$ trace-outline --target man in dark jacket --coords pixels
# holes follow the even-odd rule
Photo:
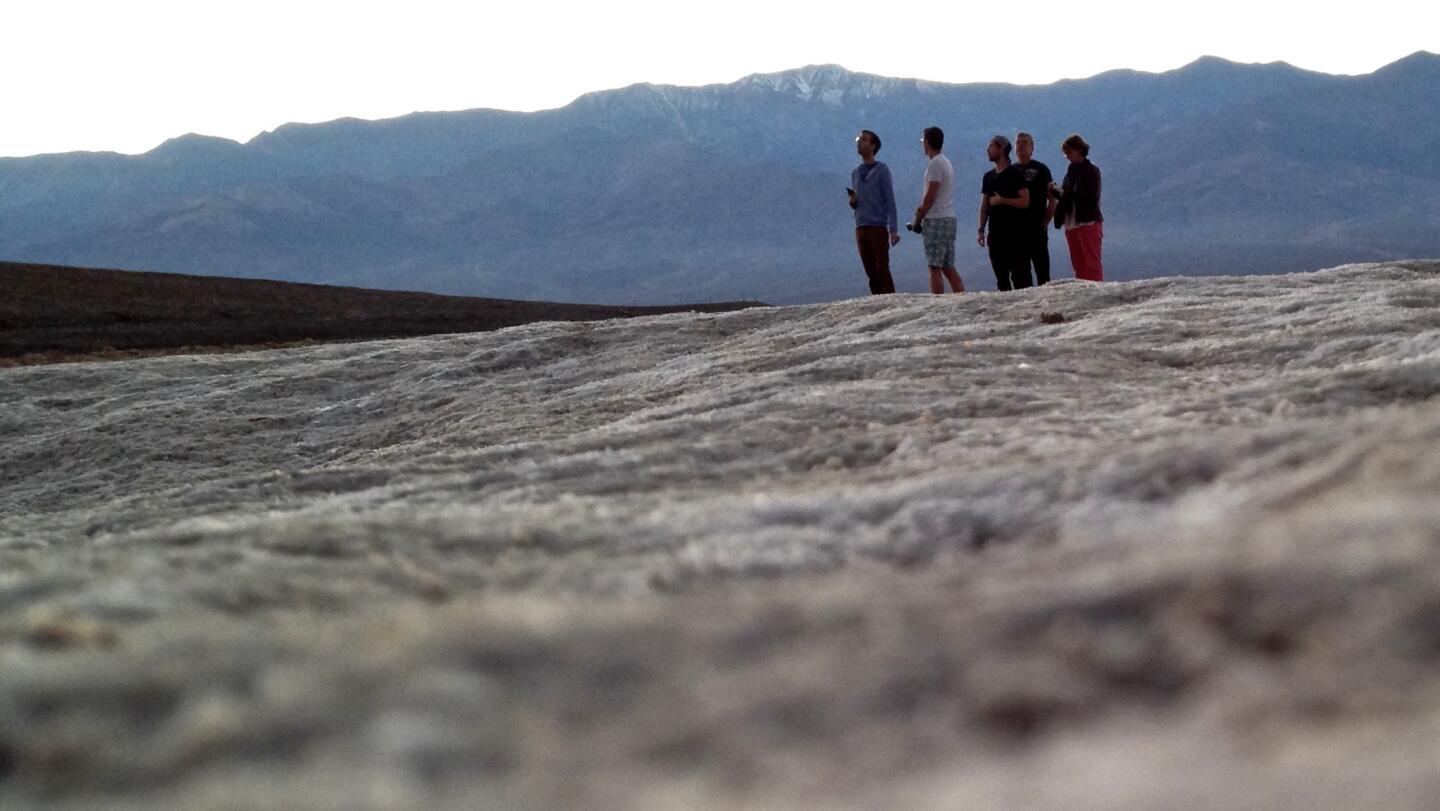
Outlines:
[[[1101,183],[1101,171],[1088,160],[1090,146],[1080,135],[1072,134],[1063,141],[1061,147],[1070,166],[1060,187],[1051,186],[1051,195],[1057,198],[1054,223],[1056,228],[1064,228],[1073,269],[1077,278],[1103,282],[1103,267],[1101,252],[1103,237],[1103,216],[1100,211]]]

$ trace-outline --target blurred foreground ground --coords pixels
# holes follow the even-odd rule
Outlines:
[[[863,299],[827,305],[585,323],[543,323],[480,334],[0,370],[0,807],[90,809],[597,807],[656,808],[1422,808],[1440,786],[1440,263],[1408,262],[1288,276],[1059,284],[1022,293]]]

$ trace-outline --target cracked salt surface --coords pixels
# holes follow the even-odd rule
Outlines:
[[[258,352],[0,370],[0,806],[73,808],[798,807],[1336,807],[1418,805],[1436,789],[1432,742],[1440,727],[1440,504],[1440,262],[1403,262],[1276,277],[1175,279],[1104,285],[1064,282],[1016,294],[881,297],[812,306],[589,323],[543,323],[496,332]]]

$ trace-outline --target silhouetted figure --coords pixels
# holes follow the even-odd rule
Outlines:
[[[1090,146],[1079,134],[1071,134],[1062,143],[1061,148],[1070,165],[1060,187],[1051,186],[1051,194],[1057,198],[1055,213],[1055,227],[1064,229],[1073,269],[1077,278],[1103,282],[1102,246],[1103,238],[1103,216],[1100,209],[1101,189],[1101,171],[1088,160]]]
[[[944,292],[944,282],[948,281],[954,293],[964,292],[964,285],[955,268],[956,215],[953,206],[953,168],[948,159],[942,154],[944,135],[940,127],[925,128],[922,135],[922,147],[929,160],[925,171],[923,196],[910,227],[921,232],[930,274],[931,293],[940,294]]]
[[[889,167],[875,158],[881,147],[881,138],[866,128],[855,138],[856,150],[863,162],[852,171],[851,185],[848,190],[850,207],[855,211],[855,234],[857,246],[872,294],[895,293],[895,288],[889,262],[889,248],[899,242],[897,209]]]
[[[1032,287],[1032,282],[1022,243],[1023,226],[1030,200],[1021,170],[1010,162],[1011,144],[1004,135],[994,135],[987,145],[987,157],[996,166],[983,176],[977,236],[977,244],[987,248],[999,291]],[[987,222],[989,227],[988,238],[986,231]]]
[[[1021,172],[1029,197],[1029,206],[1025,213],[1021,231],[1020,244],[1027,272],[1032,268],[1036,285],[1044,285],[1050,281],[1050,260],[1048,246],[1048,230],[1055,211],[1056,202],[1049,194],[1049,189],[1053,182],[1053,176],[1047,165],[1033,158],[1035,141],[1029,132],[1017,132],[1015,143],[1016,165]]]

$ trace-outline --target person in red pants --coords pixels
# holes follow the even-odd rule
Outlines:
[[[1072,134],[1062,142],[1061,149],[1070,164],[1061,185],[1056,187],[1052,182],[1050,192],[1057,200],[1054,222],[1056,229],[1064,229],[1075,278],[1103,282],[1102,244],[1103,240],[1103,216],[1100,209],[1101,187],[1101,172],[1088,158],[1090,146],[1079,134]]]

